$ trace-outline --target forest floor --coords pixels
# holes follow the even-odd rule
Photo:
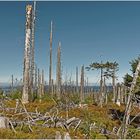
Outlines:
[[[110,114],[110,108],[120,112],[124,112],[125,106],[123,105],[119,106],[110,102],[102,107],[102,108],[90,102],[81,106],[74,104],[69,106],[63,103],[60,104],[54,100],[46,96],[42,101],[36,100],[32,102],[25,105],[19,102],[16,108],[16,100],[5,100],[1,101],[1,105],[0,112],[1,116],[7,117],[13,124],[13,129],[12,127],[5,129],[0,129],[0,139],[20,139],[24,138],[29,139],[55,139],[58,133],[63,138],[67,131],[72,139],[115,139],[119,138],[113,129],[114,127],[119,128],[121,124],[122,119],[120,114],[115,114],[119,117],[116,119],[111,119]],[[129,133],[128,138],[140,138],[139,130],[135,129],[135,126],[132,126],[130,134]]]

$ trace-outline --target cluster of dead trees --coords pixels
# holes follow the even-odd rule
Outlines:
[[[24,59],[23,80],[22,104],[32,101],[37,97],[41,100],[43,97],[45,93],[45,91],[44,70],[40,71],[35,65],[34,56],[34,45],[35,23],[35,18],[36,4],[34,1],[34,6],[30,5],[26,5],[26,21],[25,28],[26,26],[25,37],[25,44]],[[95,69],[100,70],[101,75],[100,76],[100,90],[98,95],[94,94],[94,97],[100,106],[103,107],[103,104],[107,104],[108,102],[109,94],[107,91],[106,79],[112,78],[112,88],[113,94],[112,101],[120,106],[121,104],[125,104],[126,106],[125,114],[124,116],[122,128],[122,134],[125,139],[127,131],[127,127],[129,123],[130,114],[132,105],[132,99],[135,100],[133,95],[135,88],[136,83],[139,73],[140,66],[139,62],[136,69],[131,86],[129,88],[127,87],[123,84],[116,83],[116,79],[117,79],[116,73],[118,70],[118,63],[116,62],[109,62],[103,63],[101,60],[101,63],[93,63],[88,66],[90,67],[86,67],[89,71],[90,69],[95,70]],[[86,94],[85,93],[85,88],[88,84],[88,78],[86,82],[85,77],[85,71],[84,65],[81,67],[80,78],[78,76],[78,67],[76,67],[76,82],[72,83],[71,79],[69,85],[66,80],[63,84],[62,77],[61,55],[61,42],[58,43],[57,56],[56,78],[56,82],[55,83],[53,77],[52,72],[53,68],[52,67],[52,50],[53,28],[53,24],[51,20],[50,42],[50,55],[49,76],[49,92],[51,97],[52,97],[56,96],[59,101],[63,97],[64,93],[68,93],[70,92],[79,94],[80,104],[83,104],[85,99]],[[94,92],[90,89],[88,89],[88,92]],[[80,79],[80,82],[77,80]]]

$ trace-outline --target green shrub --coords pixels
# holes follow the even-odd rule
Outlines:
[[[14,92],[10,93],[9,97],[10,95],[10,98],[14,100],[15,99],[20,99],[22,95],[21,91],[15,90],[17,91],[12,91]]]

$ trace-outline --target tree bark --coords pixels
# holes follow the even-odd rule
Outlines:
[[[26,31],[25,42],[25,46],[24,61],[24,65],[23,80],[23,87],[22,102],[24,103],[28,103],[29,101],[29,78],[30,74],[29,76],[30,68],[30,56],[31,44],[30,46],[31,42],[31,36],[32,20],[32,7],[31,5],[27,5],[26,10]]]
[[[49,92],[52,93],[51,89],[52,91],[52,24],[53,24],[51,20],[51,26],[50,39],[50,59],[49,72]]]
[[[81,68],[81,76],[80,89],[80,103],[83,103],[84,99],[84,64]]]
[[[57,53],[57,70],[56,75],[57,73],[56,78],[56,86],[57,98],[60,99],[61,97],[61,42],[59,42]]]

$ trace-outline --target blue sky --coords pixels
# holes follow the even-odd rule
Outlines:
[[[94,2],[96,1],[88,2],[77,2],[73,1],[69,2],[53,2],[44,1],[42,2],[38,1],[37,3],[35,33],[35,60],[39,68],[44,69],[45,71],[45,78],[48,82],[49,50],[49,42],[50,26],[50,22],[52,19],[54,24],[53,27],[53,76],[55,80],[56,62],[56,52],[58,44],[58,41],[61,41],[62,47],[62,56],[63,78],[66,72],[74,78],[75,74],[75,67],[83,64],[87,66],[92,62],[100,62],[102,58],[104,62],[108,60],[111,61],[117,61],[119,64],[118,78],[120,82],[125,73],[130,72],[130,68],[129,61],[137,57],[140,53],[140,2]],[[0,63],[1,67],[0,72],[0,82],[10,82],[10,77],[12,74],[19,79],[22,78],[23,68],[24,43],[25,35],[25,10],[26,4],[32,4],[33,2],[27,2],[0,2]],[[90,72],[86,72],[86,77],[89,77],[89,81],[92,83],[98,82],[99,76],[99,72],[95,71]]]

